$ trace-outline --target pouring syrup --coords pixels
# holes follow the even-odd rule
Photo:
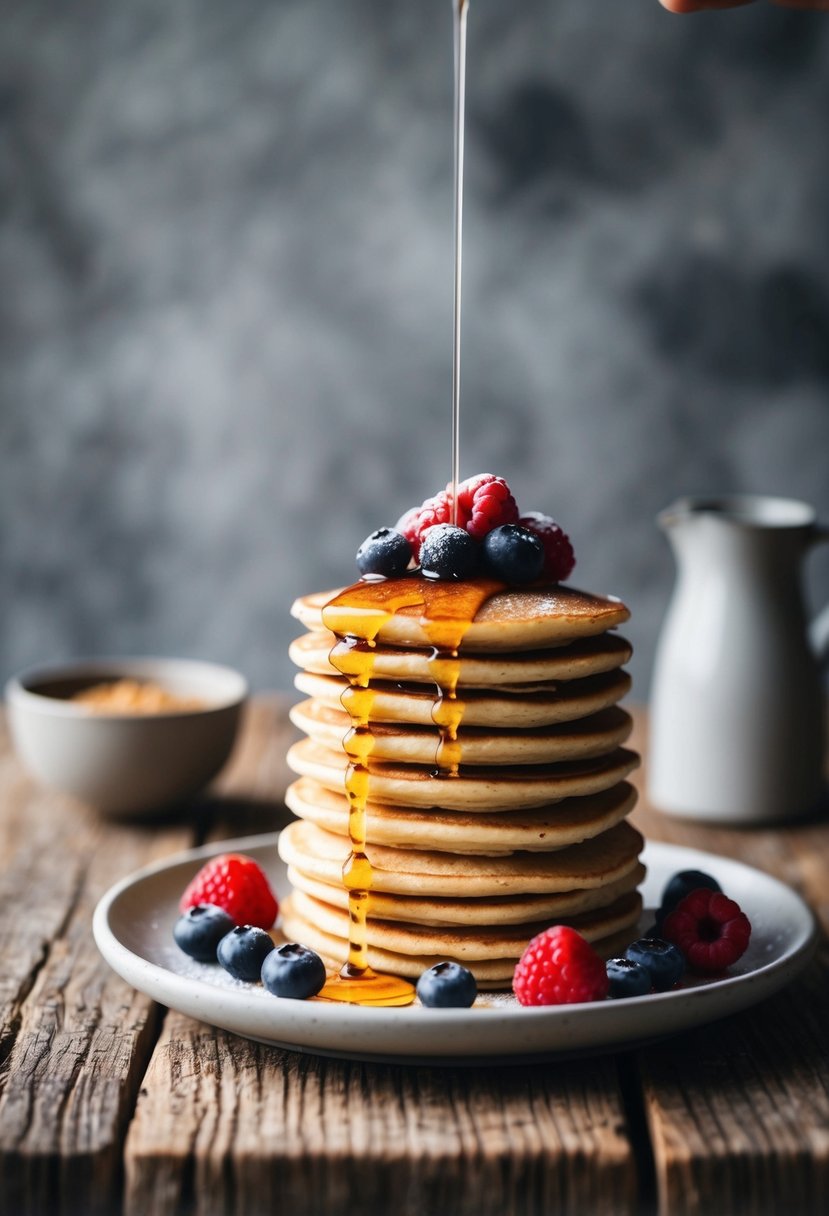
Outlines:
[[[338,974],[328,979],[317,999],[385,1007],[411,1004],[416,993],[413,985],[398,977],[378,973],[367,964],[367,922],[373,871],[366,850],[366,821],[371,779],[370,757],[374,742],[369,719],[374,695],[370,686],[378,635],[384,624],[400,609],[418,607],[422,626],[433,649],[429,667],[438,691],[432,714],[441,736],[436,755],[436,774],[457,776],[462,758],[458,732],[463,710],[456,694],[460,668],[459,649],[464,634],[483,602],[501,586],[490,580],[455,583],[429,582],[417,574],[385,582],[361,582],[339,594],[323,608],[323,623],[338,639],[330,654],[331,663],[349,680],[341,701],[352,724],[342,743],[348,759],[345,786],[349,806],[348,825],[350,852],[343,866],[343,882],[348,892],[349,940],[347,960]],[[461,305],[467,0],[451,0],[453,13],[454,61],[454,246],[451,476],[452,522],[457,525],[457,490],[459,482]]]

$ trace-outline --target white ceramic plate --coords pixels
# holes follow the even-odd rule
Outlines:
[[[276,833],[196,849],[144,869],[113,887],[101,900],[94,915],[94,939],[112,968],[133,986],[163,1004],[202,1021],[268,1044],[295,1050],[371,1060],[426,1063],[524,1062],[558,1055],[614,1049],[676,1033],[750,1007],[785,986],[806,965],[816,942],[815,920],[804,902],[783,883],[747,865],[694,850],[656,843],[648,844],[643,858],[649,871],[643,890],[646,908],[658,905],[666,878],[681,869],[700,869],[713,875],[749,916],[753,929],[749,950],[724,979],[690,982],[682,989],[654,995],[589,1004],[523,1009],[509,996],[481,995],[472,1009],[362,1008],[329,1003],[274,998],[261,987],[232,980],[219,966],[195,963],[179,950],[172,938],[178,900],[190,878],[208,857],[224,851],[240,851],[254,857],[267,872],[279,896],[288,892],[285,869],[276,852]],[[653,917],[644,914],[642,928],[651,925]]]

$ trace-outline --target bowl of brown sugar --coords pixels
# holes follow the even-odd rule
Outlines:
[[[137,658],[80,660],[29,669],[7,681],[5,694],[12,737],[19,759],[38,782],[69,795],[109,815],[130,816],[154,814],[193,798],[217,775],[231,754],[248,688],[244,677],[233,669],[213,663],[185,659]]]

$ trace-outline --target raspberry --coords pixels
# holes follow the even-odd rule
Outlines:
[[[736,902],[717,892],[704,888],[698,888],[686,895],[665,919],[662,926],[662,938],[675,944],[685,956],[690,969],[701,974],[719,974],[742,956],[750,940],[751,924]]]
[[[517,522],[519,513],[517,505],[504,479],[491,474],[480,474],[459,484],[458,497],[457,526],[464,528],[475,540],[481,540],[493,529],[503,524]],[[447,489],[428,499],[421,506],[408,510],[397,523],[396,529],[410,541],[416,561],[420,556],[420,546],[427,529],[438,524],[453,523],[453,506],[451,483]]]
[[[555,925],[534,937],[525,949],[515,969],[512,988],[521,1005],[552,1005],[588,1002],[604,999],[608,995],[609,983],[605,963],[582,936],[570,926]]]
[[[458,485],[458,525],[465,528],[473,538],[481,540],[497,526],[518,522],[519,512],[516,502],[505,480],[492,474],[484,473],[468,479]],[[447,486],[447,494],[451,496],[451,486]]]
[[[573,548],[568,536],[552,518],[539,512],[528,512],[520,517],[519,524],[534,534],[541,540],[545,553],[545,563],[542,571],[543,575],[555,581],[563,581],[569,577],[576,564]]]
[[[181,911],[198,904],[212,904],[224,909],[238,925],[253,926],[267,930],[274,924],[278,911],[278,904],[265,875],[256,862],[242,854],[224,854],[209,861],[196,875],[182,895],[179,906]]]
[[[452,523],[452,503],[450,495],[445,492],[441,492],[432,498],[428,499],[419,507],[413,508],[406,512],[397,523],[396,528],[410,542],[415,560],[419,561],[421,544],[426,530],[434,525]]]

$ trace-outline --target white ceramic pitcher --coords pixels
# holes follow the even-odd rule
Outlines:
[[[816,542],[829,540],[829,530],[818,526],[811,506],[795,500],[758,496],[682,499],[661,514],[658,521],[671,541],[678,564],[678,578],[658,644],[651,697],[651,736],[647,780],[650,801],[663,811],[687,817],[747,824],[781,821],[814,812],[824,795],[825,699],[821,669],[829,654],[829,606],[809,626],[802,592],[801,569],[805,555]]]

